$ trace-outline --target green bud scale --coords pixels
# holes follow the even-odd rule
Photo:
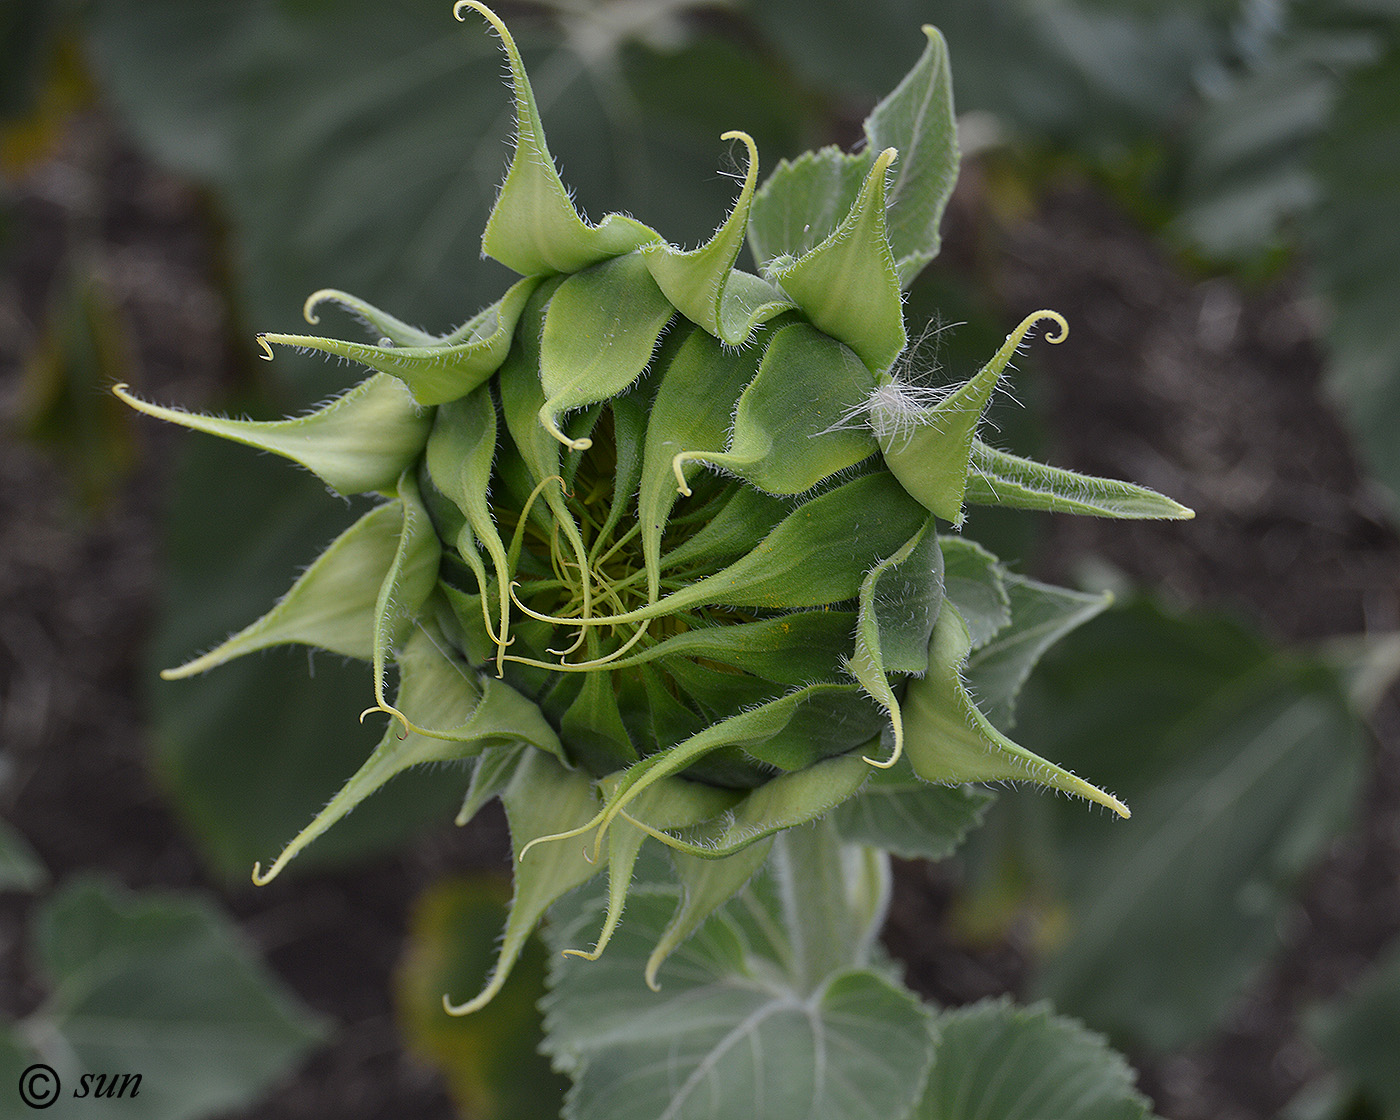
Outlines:
[[[1054,311],[1031,314],[968,382],[935,392],[902,382],[903,291],[938,250],[938,226],[958,164],[945,43],[932,27],[917,65],[871,115],[859,154],[828,148],[785,163],[760,187],[754,142],[739,131],[722,136],[747,148],[747,172],[732,211],[704,246],[682,251],[640,221],[615,213],[592,225],[577,213],[554,165],[519,53],[505,25],[477,0],[462,0],[495,28],[508,58],[517,114],[514,156],[483,235],[483,252],[522,276],[498,301],[443,338],[428,335],[344,292],[315,292],[304,311],[335,301],[366,322],[375,344],[267,333],[259,343],[324,351],[367,366],[372,375],[328,406],[304,417],[268,423],[186,414],[116,392],[140,411],[294,459],[342,494],[376,493],[385,498],[336,539],[269,614],[166,677],[184,677],[273,644],[302,643],[373,663],[374,707],[392,720],[373,756],[256,881],[269,881],[306,845],[394,775],[420,763],[469,760],[473,768],[461,822],[493,796],[503,797],[517,856],[516,891],[497,967],[484,992],[451,1011],[472,1011],[497,992],[528,935],[552,901],[607,867],[610,902],[595,957],[619,922],[637,854],[648,839],[667,845],[689,893],[647,968],[648,983],[668,952],[752,875],[776,832],[817,818],[858,793],[875,772],[897,768],[916,783],[1029,780],[1127,812],[1116,799],[1005,738],[974,701],[964,676],[970,656],[992,636],[957,597],[970,565],[1005,603],[1011,578],[987,554],[956,534],[966,501],[1123,517],[1189,517],[1177,503],[1134,485],[1076,475],[995,451],[975,434],[1000,375],[1034,326],[1051,320],[1061,341],[1069,328]],[[747,238],[759,273],[735,267]],[[396,697],[386,695],[390,664],[397,669]]]

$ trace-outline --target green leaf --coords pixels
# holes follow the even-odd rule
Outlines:
[[[886,768],[899,760],[903,747],[903,719],[888,673],[922,673],[927,669],[928,645],[943,598],[943,556],[931,518],[900,549],[871,568],[860,588],[854,650],[846,662],[847,670],[889,715],[893,745],[889,762],[870,762]]]
[[[702,858],[677,849],[670,854],[680,895],[676,910],[648,958],[644,977],[649,988],[660,991],[656,975],[669,956],[722,906],[735,896],[766,862],[772,847],[772,837],[762,839],[725,858]]]
[[[521,755],[531,748],[522,742],[486,747],[478,757],[473,768],[471,781],[455,822],[460,827],[471,821],[486,803],[503,794],[520,763]]]
[[[45,905],[33,928],[34,950],[50,989],[49,999],[22,1026],[27,1037],[45,1040],[43,1054],[67,1085],[77,1086],[80,1073],[123,1071],[141,1075],[137,1095],[114,1104],[93,1100],[82,1111],[98,1117],[136,1116],[146,1120],[179,1120],[248,1107],[279,1078],[291,1071],[323,1033],[323,1028],[264,967],[226,919],[199,896],[164,893],[133,894],[99,881],[85,879],[70,883]]]
[[[1314,164],[1324,193],[1314,220],[1311,240],[1317,260],[1317,285],[1334,309],[1326,333],[1330,362],[1327,387],[1340,403],[1361,448],[1369,470],[1387,489],[1394,508],[1400,508],[1400,454],[1394,434],[1400,419],[1400,328],[1393,313],[1400,290],[1395,228],[1385,215],[1391,212],[1394,194],[1387,189],[1400,171],[1400,46],[1392,29],[1390,47],[1381,59],[1351,76],[1342,89],[1332,120],[1317,149]]]
[[[421,499],[414,471],[406,470],[399,480],[398,492],[402,513],[401,531],[394,556],[382,580],[376,599],[372,664],[374,673],[376,708],[398,717],[408,730],[406,718],[385,703],[383,691],[388,661],[409,632],[414,618],[436,587],[442,548],[431,520]]]
[[[1309,1023],[1309,1032],[1326,1055],[1339,1068],[1352,1095],[1375,1106],[1383,1120],[1391,1120],[1400,1115],[1400,1069],[1394,1059],[1394,1041],[1400,1033],[1400,943],[1394,943],[1381,959],[1343,999],[1314,1015]]]
[[[662,599],[660,606],[672,610],[703,603],[785,609],[827,604],[857,596],[865,575],[862,558],[870,554],[891,554],[908,541],[923,519],[922,512],[887,474],[875,473],[849,481],[801,505],[768,534],[758,548],[721,571]]]
[[[845,840],[874,846],[903,859],[943,860],[954,852],[970,829],[979,824],[987,806],[996,798],[991,792],[966,786],[933,785],[917,777],[906,757],[887,770],[875,770],[860,792],[837,807],[831,818]]]
[[[979,440],[973,440],[965,499],[967,503],[1116,518],[1145,519],[1188,519],[1194,516],[1193,511],[1158,493],[1131,483],[1089,476],[1039,463],[994,449]]]
[[[888,148],[875,159],[848,214],[827,238],[796,260],[778,259],[767,265],[772,279],[788,294],[817,328],[850,347],[873,373],[882,373],[891,366],[906,344],[899,278],[886,234],[885,213],[888,169],[896,154]]]
[[[754,258],[765,271],[778,258],[801,258],[830,236],[854,207],[874,159],[873,151],[849,156],[833,145],[806,152],[792,160],[782,160],[758,190],[751,206],[748,236]]]
[[[1153,1115],[1150,1102],[1136,1090],[1134,1074],[1120,1055],[1109,1049],[1102,1039],[1073,1021],[1052,1015],[1044,1005],[1021,1009],[999,999],[939,1014],[933,1068],[923,1099],[910,1120],[972,1120],[983,1117],[1017,1116],[1020,1120],[1147,1120]]]
[[[966,672],[968,689],[993,725],[1008,730],[1014,725],[1015,699],[1041,656],[1067,634],[1111,606],[1112,595],[1081,593],[1008,574],[1004,580],[1010,603],[1010,624],[969,656]]]
[[[510,611],[508,595],[510,566],[505,547],[490,509],[489,494],[498,428],[495,403],[488,389],[484,388],[441,407],[425,449],[424,464],[432,484],[463,514],[465,525],[450,542],[468,563],[477,577],[486,630],[493,636],[499,634]],[[487,590],[490,582],[476,547],[477,540],[487,549],[493,565],[498,596],[496,620],[489,617]]]
[[[191,443],[181,468],[166,534],[168,600],[198,606],[164,621],[146,663],[148,701],[159,715],[154,733],[154,771],[208,864],[221,876],[245,884],[252,862],[280,849],[318,811],[373,750],[380,731],[355,722],[374,686],[368,665],[335,656],[313,658],[307,649],[274,648],[173,686],[160,683],[155,671],[202,647],[208,648],[284,593],[289,571],[307,566],[349,519],[342,503],[327,500],[324,486],[310,474],[294,472],[270,456],[250,456],[243,447],[212,440]],[[460,795],[427,771],[405,774],[298,859],[295,873],[383,851],[402,842],[430,821],[450,819]],[[211,504],[208,494],[221,491],[233,476],[240,480],[239,501]],[[388,540],[374,569],[382,573],[393,551]]]
[[[993,727],[969,696],[961,676],[971,646],[967,628],[951,604],[945,603],[934,628],[927,676],[910,680],[905,696],[906,749],[915,772],[926,780],[937,783],[1008,780],[1028,780],[1102,804],[1125,818],[1130,814],[1119,800],[1006,738]]]
[[[547,1043],[556,1064],[576,1081],[564,1114],[572,1120],[756,1115],[807,1120],[881,1120],[906,1114],[922,1086],[931,1049],[925,1010],[909,993],[865,966],[871,948],[864,935],[872,920],[871,899],[881,897],[880,874],[824,847],[830,834],[813,829],[810,837],[787,833],[776,846],[770,870],[676,950],[662,974],[662,992],[655,994],[634,982],[677,902],[676,889],[649,885],[635,888],[627,919],[604,958],[595,963],[560,962],[553,972],[547,1006]],[[582,900],[561,909],[549,931],[552,944],[566,945],[595,920],[597,902]],[[778,852],[792,844],[812,849],[806,854]],[[841,929],[861,930],[853,942]]]
[[[647,423],[641,480],[637,500],[650,598],[657,598],[660,572],[660,544],[665,524],[679,496],[678,485],[685,481],[685,465],[677,478],[676,457],[685,452],[723,451],[737,399],[756,374],[760,353],[758,346],[741,350],[719,347],[705,332],[678,327],[671,337],[682,339],[676,349],[658,360],[660,380]],[[700,468],[691,465],[688,472],[692,475]]]
[[[372,376],[325,407],[300,418],[275,421],[233,420],[160,407],[130,395],[123,384],[114,387],[115,394],[130,406],[148,415],[289,458],[310,470],[343,496],[376,491],[392,492],[400,474],[417,458],[428,435],[431,419],[396,382],[382,375]]]
[[[924,266],[936,256],[940,247],[939,224],[957,178],[959,155],[947,43],[936,29],[926,24],[922,29],[929,42],[921,58],[896,88],[878,104],[864,123],[868,149],[873,153],[893,147],[900,152],[894,179],[888,188],[886,223],[901,287],[907,289]]]
[[[1273,951],[1301,877],[1349,820],[1365,754],[1364,734],[1335,675],[1316,662],[1272,651],[1262,639],[1209,615],[1178,620],[1141,605],[1107,613],[1047,654],[1022,700],[1029,746],[1113,782],[1135,805],[1131,827],[1109,829],[1051,806],[1054,838],[1037,844],[1043,882],[1062,881],[1070,937],[1045,963],[1035,987],[1061,1007],[1125,1044],[1165,1051],[1206,1035]],[[1047,723],[1047,704],[1062,717]]]
[[[757,150],[751,138],[743,132],[726,132],[720,139],[742,139],[748,149],[748,164],[741,192],[728,218],[705,245],[687,253],[664,243],[644,247],[642,251],[652,276],[673,306],[686,318],[729,346],[745,344],[756,327],[793,305],[763,279],[734,270],[735,263],[743,245],[757,174]]]
[[[0,819],[0,893],[9,891],[22,892],[34,892],[46,885],[49,880],[48,872],[42,862],[21,833],[4,821]]]
[[[843,756],[825,759],[803,769],[777,775],[749,792],[725,814],[693,827],[668,832],[653,825],[644,814],[627,811],[632,821],[650,830],[677,854],[710,860],[725,860],[753,845],[788,829],[820,818],[853,796],[869,777],[873,769],[859,757]],[[673,784],[681,779],[666,779],[662,784]]]
[[[546,949],[538,938],[530,938],[505,986],[489,1006],[469,1017],[455,1018],[443,1014],[442,992],[479,988],[495,958],[495,937],[504,919],[509,893],[501,879],[482,876],[470,879],[449,879],[433,886],[416,900],[402,958],[395,973],[396,1017],[412,1051],[444,1073],[453,1101],[463,1112],[483,1120],[555,1120],[569,1083],[553,1071],[538,1050],[542,1037],[542,1021],[536,1005],[545,992]]]

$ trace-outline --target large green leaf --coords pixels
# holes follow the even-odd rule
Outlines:
[[[1354,1097],[1359,1107],[1346,1115],[1362,1115],[1366,1104],[1376,1109],[1381,1120],[1400,1118],[1400,1064],[1395,1061],[1395,1040],[1400,1037],[1400,943],[1395,944],[1345,998],[1313,1016],[1309,1031],[1342,1074],[1347,1095]]]
[[[1043,840],[1039,858],[1056,851],[1071,935],[1046,962],[1037,986],[1058,1005],[1125,1043],[1165,1050],[1200,1036],[1213,1024],[1279,941],[1279,924],[1302,874],[1349,818],[1364,756],[1363,733],[1337,678],[1321,665],[1271,651],[1261,640],[1223,621],[1207,618],[1178,620],[1142,605],[1103,616],[1051,652],[1025,694],[1027,741],[1056,759],[1109,779],[1135,806],[1131,824],[1113,828],[1055,811],[1060,848]]]
[[[1149,131],[1163,129],[1195,94],[1201,68],[1225,51],[1234,4],[1207,0],[1166,5],[1068,0],[1030,4],[1017,0],[888,0],[856,6],[841,0],[749,0],[754,18],[796,68],[820,86],[872,98],[894,87],[907,57],[890,46],[906,41],[910,30],[925,22],[936,25],[949,42],[954,62],[954,87],[959,111],[993,111],[1018,133],[1043,141],[1063,142],[1095,157],[1122,157],[1124,147]]]
[[[925,1012],[916,999],[871,967],[872,933],[883,912],[883,865],[870,854],[830,847],[835,835],[819,827],[786,834],[777,841],[768,871],[677,950],[660,973],[661,991],[655,994],[635,981],[676,905],[676,889],[652,884],[635,887],[626,920],[603,959],[595,963],[560,961],[553,972],[547,1006],[547,1049],[576,1082],[564,1114],[574,1120],[755,1116],[812,1120],[883,1120],[905,1116],[922,1087],[932,1046]],[[601,900],[582,898],[557,908],[549,939],[556,945],[570,945],[595,924]]]
[[[940,1014],[933,1070],[923,1098],[912,1120],[974,1120],[992,1117],[1015,1117],[1019,1120],[1145,1120],[1152,1115],[1150,1102],[1134,1089],[1135,1076],[1123,1059],[1075,1021],[1053,1016],[1045,1005],[1021,1009],[999,999]]]
[[[838,806],[831,817],[842,836],[849,841],[873,845],[904,859],[942,860],[953,854],[969,830],[978,824],[994,795],[988,791],[966,786],[932,785],[916,776],[906,758],[887,770],[876,769],[858,794]]]
[[[323,1033],[323,1028],[260,963],[225,918],[200,897],[174,894],[134,894],[93,879],[70,883],[44,906],[33,929],[34,952],[50,992],[47,1001],[23,1023],[23,1031],[70,1090],[79,1088],[81,1074],[125,1072],[141,1076],[135,1093],[120,1100],[84,1100],[80,1109],[83,1115],[161,1120],[198,1117],[250,1105],[278,1078],[293,1068]]]
[[[1329,127],[1316,152],[1315,168],[1323,191],[1312,232],[1318,262],[1317,283],[1335,310],[1326,334],[1331,362],[1329,385],[1357,437],[1367,466],[1388,490],[1395,508],[1400,508],[1400,441],[1394,436],[1400,425],[1400,327],[1393,312],[1400,295],[1400,238],[1389,216],[1394,210],[1394,184],[1400,173],[1400,29],[1395,29],[1387,55],[1355,75],[1344,86]]]

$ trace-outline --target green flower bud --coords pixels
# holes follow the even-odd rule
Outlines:
[[[374,664],[375,704],[392,722],[374,755],[257,881],[266,883],[304,846],[399,771],[428,761],[475,760],[462,820],[493,795],[503,797],[518,859],[516,894],[497,968],[484,993],[453,1011],[477,1008],[499,988],[529,932],[555,898],[608,866],[611,901],[594,957],[617,926],[640,845],[652,838],[674,849],[677,873],[694,886],[648,968],[648,983],[667,952],[752,875],[775,832],[811,820],[856,794],[875,768],[906,767],[927,783],[1028,779],[1128,814],[1116,799],[1011,742],[982,714],[964,682],[969,660],[1009,618],[1008,578],[988,555],[938,528],[961,520],[965,500],[1126,516],[1189,516],[1170,500],[1126,484],[1084,478],[998,453],[975,439],[984,408],[1009,359],[1036,321],[1060,316],[1037,311],[973,379],[938,395],[911,389],[893,372],[906,345],[902,291],[937,250],[937,225],[958,161],[944,44],[930,27],[924,57],[867,122],[867,149],[855,156],[828,149],[782,165],[760,189],[754,143],[741,132],[749,167],[732,211],[705,246],[684,252],[635,219],[613,213],[594,226],[578,215],[555,168],[519,54],[504,24],[477,0],[461,0],[495,28],[509,61],[518,119],[514,157],[483,236],[483,251],[523,276],[500,300],[445,337],[431,337],[342,292],[320,291],[306,303],[338,302],[366,321],[377,344],[269,333],[259,343],[316,349],[369,366],[370,378],[318,413],[270,424],[188,415],[118,394],[141,411],[293,458],[342,493],[377,492],[386,498],[339,537],[266,616],[167,677],[187,676],[276,643],[311,644]],[[762,275],[735,267],[747,235]],[[399,680],[393,703],[385,695],[391,662]]]

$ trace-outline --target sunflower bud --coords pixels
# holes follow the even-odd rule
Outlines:
[[[1185,517],[1189,511],[1140,487],[1072,475],[997,452],[975,438],[982,413],[1011,356],[1037,322],[1059,316],[1038,311],[968,383],[935,394],[902,384],[898,370],[906,344],[902,291],[937,250],[937,227],[958,163],[944,44],[931,27],[923,58],[869,119],[860,155],[826,149],[783,164],[760,189],[755,144],[740,132],[748,169],[731,213],[703,247],[683,251],[637,220],[616,213],[593,225],[578,215],[554,165],[520,56],[505,25],[477,0],[462,0],[497,31],[509,62],[517,115],[515,154],[483,236],[483,251],[523,277],[494,304],[445,337],[431,337],[341,291],[316,292],[305,309],[337,301],[368,324],[375,344],[269,333],[260,344],[315,349],[366,365],[372,375],[329,406],[301,418],[265,424],[178,413],[117,392],[138,410],[295,459],[341,493],[377,492],[386,499],[343,533],[266,616],[166,677],[188,676],[268,645],[301,642],[373,663],[376,710],[391,723],[373,756],[257,881],[266,882],[309,842],[397,773],[428,761],[475,760],[462,821],[493,795],[503,797],[517,856],[517,889],[497,968],[485,992],[453,1011],[477,1008],[499,988],[530,931],[553,900],[607,866],[611,899],[594,957],[617,926],[640,847],[649,839],[668,845],[690,890],[647,971],[753,874],[775,832],[816,818],[857,793],[875,768],[902,766],[927,783],[1025,779],[1128,812],[1116,799],[1009,741],[974,702],[964,678],[970,658],[1010,616],[1009,578],[984,551],[942,530],[970,500],[1122,516]],[[759,276],[735,267],[746,236],[760,264]]]

